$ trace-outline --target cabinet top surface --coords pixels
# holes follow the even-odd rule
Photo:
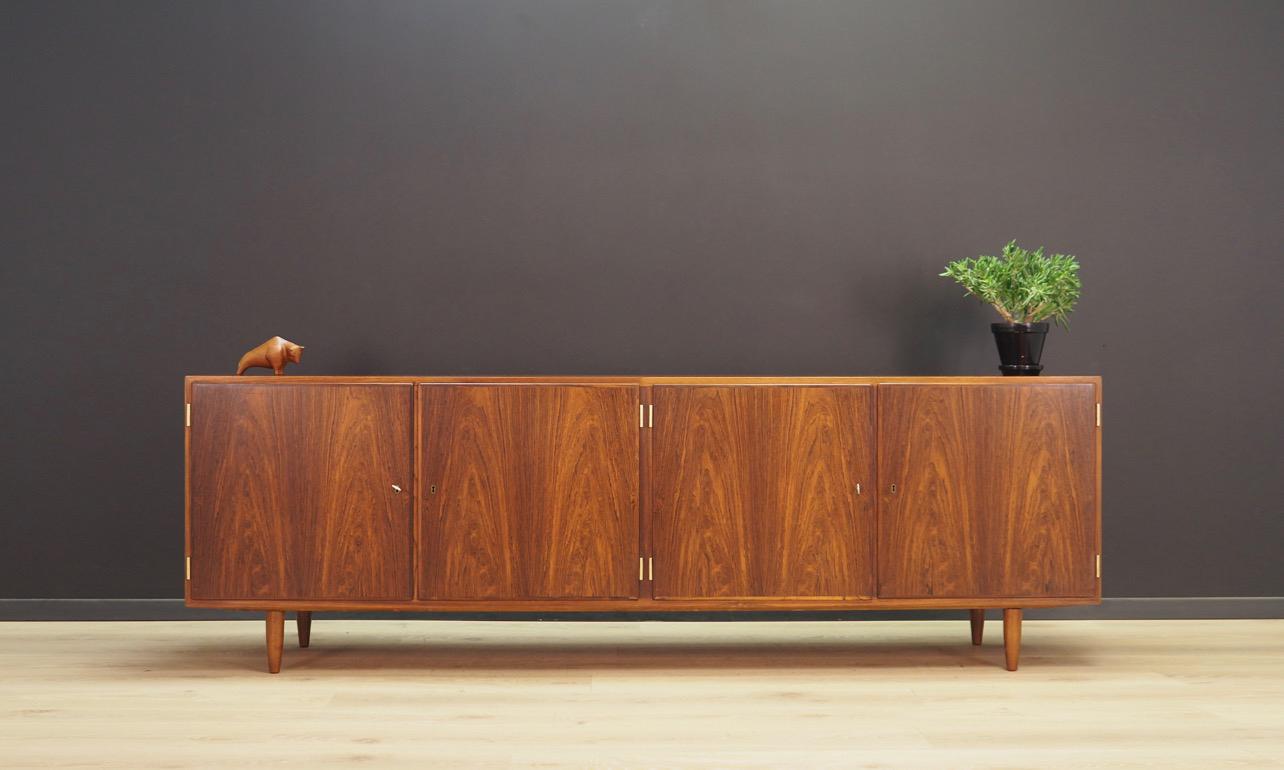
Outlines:
[[[1101,384],[1100,375],[1019,377],[989,376],[775,376],[765,375],[743,376],[651,375],[391,375],[365,376],[333,375],[288,375],[276,376],[265,374],[245,376],[225,375],[187,375],[184,381],[190,384],[199,383],[222,384],[238,383],[253,384],[343,384],[347,383],[398,384],[434,383],[485,384],[501,383],[530,384],[674,385],[884,385],[907,384],[985,384],[994,385]]]

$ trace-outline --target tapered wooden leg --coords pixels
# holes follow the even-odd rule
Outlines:
[[[268,611],[266,619],[266,634],[268,669],[269,673],[275,674],[280,672],[283,645],[285,612],[281,611]]]
[[[970,620],[972,644],[978,646],[982,644],[985,616],[985,611],[981,609],[970,610]]]
[[[308,648],[310,640],[310,629],[312,617],[311,611],[298,611],[296,614],[296,620],[298,637],[299,648]]]
[[[1020,654],[1022,615],[1022,609],[1003,609],[1004,644],[1006,668],[1010,671],[1017,671]]]

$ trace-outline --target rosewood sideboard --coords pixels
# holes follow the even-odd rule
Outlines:
[[[1018,668],[1022,609],[1100,603],[1101,381],[1099,377],[255,377],[186,377],[186,604],[193,607],[266,611],[268,671],[280,671],[286,611],[296,611],[300,646],[309,645],[311,612],[328,610],[539,611],[838,610],[948,608],[970,611],[972,642],[980,645],[986,608],[1003,610],[1006,667]]]

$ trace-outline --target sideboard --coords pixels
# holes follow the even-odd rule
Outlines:
[[[1022,610],[1101,602],[1101,381],[1099,377],[309,377],[188,376],[185,381],[187,606],[265,611],[268,671],[280,671],[286,611],[296,611],[300,646],[308,646],[314,610],[488,611],[629,611],[969,609],[973,644],[981,644],[985,609],[1002,609],[1006,668],[1017,670]]]

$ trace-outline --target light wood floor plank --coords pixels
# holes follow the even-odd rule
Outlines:
[[[282,674],[264,674],[263,622],[0,623],[0,768],[231,768],[235,767],[600,768],[1284,768],[1284,621],[1026,621],[1020,672],[1004,671],[999,624],[990,620],[983,648],[971,647],[965,622],[755,622],[613,623],[425,621],[327,621],[321,613],[313,624],[311,649],[298,649],[289,623]]]

